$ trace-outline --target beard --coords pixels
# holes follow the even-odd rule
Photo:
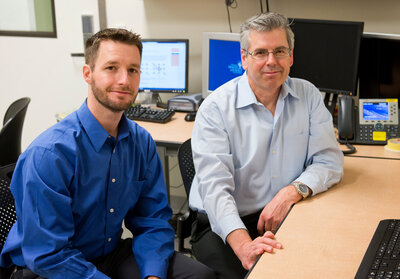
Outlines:
[[[124,87],[118,88],[123,91],[128,91],[132,97],[132,99],[128,101],[124,102],[116,102],[107,97],[107,92],[113,91],[111,90],[114,89],[110,87],[103,90],[97,87],[96,84],[95,80],[93,78],[91,85],[92,91],[95,98],[98,102],[106,108],[112,111],[113,112],[119,112],[127,110],[134,103],[135,99],[133,96],[135,95],[134,91],[127,87]]]

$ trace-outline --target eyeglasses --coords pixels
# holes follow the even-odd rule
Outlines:
[[[263,49],[256,50],[252,52],[251,52],[247,50],[243,49],[246,53],[246,55],[248,54],[252,56],[255,60],[264,60],[268,58],[270,52],[271,53],[272,53],[276,59],[287,57],[291,55],[290,54],[291,48],[281,47],[270,51]]]

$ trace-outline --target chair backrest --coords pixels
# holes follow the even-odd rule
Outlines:
[[[14,199],[11,192],[9,188],[11,180],[12,175],[16,164],[11,164],[6,166],[0,167],[0,253],[2,249],[9,232],[16,220],[16,214],[14,202]]]
[[[30,98],[26,97],[27,98],[22,98],[12,103],[9,107],[5,114],[2,128],[0,131],[0,166],[11,164],[16,162],[18,158],[21,153],[21,144],[22,130],[27,108],[30,102]]]
[[[190,190],[193,179],[195,175],[195,171],[192,154],[191,143],[191,139],[189,139],[183,143],[182,144],[179,148],[178,151],[178,161],[181,174],[186,193],[189,198],[189,196]]]

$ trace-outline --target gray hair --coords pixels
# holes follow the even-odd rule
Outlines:
[[[248,19],[241,25],[240,32],[240,40],[241,48],[247,50],[250,44],[250,31],[254,30],[261,32],[270,31],[276,29],[285,29],[288,43],[290,49],[294,49],[294,34],[290,27],[290,23],[286,17],[278,13],[272,12],[264,13],[252,17]]]

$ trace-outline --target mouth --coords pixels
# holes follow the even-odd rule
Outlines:
[[[277,69],[267,69],[269,70],[264,70],[263,73],[266,74],[276,74],[281,72],[281,70]]]
[[[107,91],[114,94],[123,95],[133,95],[133,91],[132,91],[128,89],[111,89],[107,90]]]

